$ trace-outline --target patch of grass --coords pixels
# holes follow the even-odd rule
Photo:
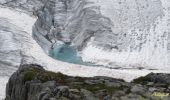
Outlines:
[[[53,80],[53,81],[57,81],[59,83],[65,83],[65,78],[66,80],[67,76],[61,73],[56,73],[48,71],[43,72],[39,73],[37,77],[40,81],[45,82]]]
[[[105,90],[110,94],[111,94],[118,90],[122,90],[125,88],[119,87],[109,86],[105,85],[105,83],[88,84],[88,83],[84,82],[89,78],[75,77],[74,76],[73,81],[70,77],[65,75],[61,73],[56,73],[49,71],[42,70],[34,68],[28,68],[28,69],[22,72],[24,76],[23,78],[24,82],[30,81],[36,79],[37,79],[44,83],[44,82],[51,81],[56,81],[58,84],[63,85],[67,85],[71,88],[84,89],[88,90],[94,93],[100,90]]]
[[[92,85],[84,83],[85,84],[74,86],[74,88],[83,89],[89,90],[90,91],[94,93],[100,90],[105,90],[110,94],[111,94],[118,90],[122,90],[122,88],[120,87],[108,86],[104,84],[94,84]]]
[[[81,82],[85,81],[85,78],[79,77],[75,77],[76,81],[83,81]]]
[[[24,82],[29,81],[36,79],[40,80],[42,82],[53,81],[51,80],[56,81],[60,83],[64,83],[67,76],[61,73],[56,73],[48,71],[38,69],[34,68],[29,68],[22,72],[23,74],[23,80]]]
[[[36,75],[36,73],[32,71],[27,71],[24,75],[24,82],[33,80],[33,79]]]
[[[150,78],[146,76],[144,77],[140,77],[136,79],[133,80],[133,83],[144,84],[145,84],[150,81]]]

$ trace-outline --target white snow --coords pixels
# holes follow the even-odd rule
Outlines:
[[[0,90],[1,88],[0,93],[0,100],[4,100],[5,95],[6,91],[5,90],[6,84],[8,81],[9,77],[5,76],[0,76]]]
[[[25,34],[27,35],[31,35],[32,31],[32,27],[34,24],[36,20],[36,18],[34,18],[26,14],[19,10],[15,10],[11,8],[7,8],[2,6],[0,6],[0,18],[1,18],[5,19],[4,18],[12,24],[15,25],[17,25],[13,27],[15,28],[16,26],[18,27],[23,31],[28,32],[26,33],[31,33],[29,34]],[[2,44],[0,50],[5,51],[9,51],[18,50],[22,49],[20,48],[20,44],[15,44],[13,39],[16,37],[20,37],[24,38],[24,35],[20,34],[21,33],[15,34],[13,34],[9,32],[0,31],[0,41],[1,39],[3,43]],[[0,100],[2,100],[4,98],[5,94],[5,90],[6,84],[8,80],[9,76],[2,75],[4,76],[0,76]],[[13,58],[11,57],[12,58],[8,57],[10,58],[3,61],[13,61]],[[17,65],[20,63],[16,62],[10,62],[14,64],[11,65]],[[16,55],[17,58],[14,59],[21,59]],[[14,72],[15,70],[13,71],[9,71],[5,73],[11,72]],[[16,41],[19,43],[22,41]],[[4,24],[6,23],[2,23],[0,24]],[[10,73],[7,75],[11,74],[13,73]],[[0,70],[0,71],[4,71],[2,70]],[[16,68],[11,68],[14,69]],[[10,70],[12,69],[7,69]],[[5,43],[7,44],[4,44]]]
[[[164,70],[170,67],[170,51],[168,50],[170,42],[170,19],[170,9],[169,11],[170,5],[170,1],[168,0],[148,0],[150,1],[141,0],[135,1],[137,0],[124,0],[118,2],[117,0],[88,0],[94,2],[96,2],[92,5],[100,6],[100,10],[103,15],[111,19],[113,23],[112,31],[121,35],[121,33],[126,33],[130,36],[131,40],[127,40],[127,36],[126,39],[121,39],[123,38],[116,40],[123,44],[121,47],[121,51],[117,50],[107,51],[93,44],[93,37],[91,40],[88,44],[86,48],[83,50],[82,55],[84,61],[89,61],[108,66],[111,64],[110,67],[116,67],[131,68],[135,68],[142,67],[148,69],[155,69]],[[137,7],[143,6],[144,8],[145,3],[149,3],[147,9],[146,7],[143,11],[142,9],[137,9]],[[143,26],[143,31],[139,31],[138,27],[142,28]],[[135,48],[136,49],[131,49],[131,47]],[[145,16],[149,16],[146,19]],[[136,36],[133,36],[135,32]],[[163,6],[163,11],[162,9]],[[140,51],[138,50],[141,49]]]
[[[89,43],[88,43],[87,47],[83,50],[81,55],[83,60],[83,61],[90,62],[94,63],[98,65],[102,65],[107,66],[113,68],[121,67],[122,68],[138,68],[142,67],[146,69],[153,69],[166,70],[170,66],[168,63],[168,54],[167,50],[161,48],[157,49],[155,49],[151,47],[148,46],[141,51],[142,52],[135,51],[131,52],[129,51],[125,51],[119,52],[115,50],[110,51],[104,50],[103,49],[92,44],[93,39],[93,37]],[[150,45],[152,45],[151,43]]]
[[[0,6],[1,7],[0,12],[0,16],[1,18],[5,18],[11,21],[9,22],[11,23],[18,26],[19,27],[23,29],[23,31],[30,33],[32,33],[32,25],[33,27],[35,20],[36,22],[36,18],[34,18],[25,13],[22,12],[24,11],[18,10],[15,9],[15,10],[12,8],[7,8]]]

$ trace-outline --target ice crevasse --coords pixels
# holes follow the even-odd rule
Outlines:
[[[100,10],[101,14],[111,19],[111,28],[112,34],[107,33],[103,33],[101,36],[97,35],[91,38],[82,52],[82,57],[84,61],[91,61],[96,63],[114,67],[135,68],[142,67],[148,69],[162,69],[166,68],[170,66],[170,1],[166,0],[123,0],[119,1],[115,0],[104,0],[106,1],[98,0],[89,0],[95,2],[93,5],[100,6]],[[111,49],[104,48],[100,45],[102,42],[109,45]]]

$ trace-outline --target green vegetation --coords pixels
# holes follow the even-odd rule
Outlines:
[[[24,73],[24,82],[33,80],[36,75],[37,74],[33,71],[28,71]]]
[[[104,81],[103,83],[89,84],[84,81],[90,78],[73,77],[70,77],[65,75],[61,73],[56,73],[48,71],[36,69],[37,68],[28,68],[28,69],[22,72],[24,76],[23,78],[24,82],[30,81],[36,79],[40,80],[42,82],[52,81],[56,81],[58,84],[62,85],[66,85],[70,87],[71,88],[76,88],[80,90],[81,89],[85,89],[90,91],[94,93],[95,92],[101,90],[105,90],[109,93],[111,94],[118,90],[123,90],[123,88],[119,87],[109,86],[105,85]]]
[[[64,75],[61,73],[56,73],[48,71],[36,69],[37,68],[29,68],[21,73],[23,73],[23,80],[24,82],[29,81],[36,79],[37,79],[43,82],[51,81],[51,80],[59,82],[64,82],[64,81],[66,77],[66,75]]]
[[[111,94],[118,90],[122,90],[122,88],[121,87],[107,86],[104,84],[96,84],[92,85],[84,83],[82,86],[81,84],[79,88],[83,88],[90,91],[94,93],[97,91],[101,90],[105,90],[110,94]],[[77,87],[78,87],[78,86],[77,85]]]
[[[139,83],[144,85],[145,84],[150,81],[150,78],[146,76],[144,77],[140,77],[136,79],[133,80],[133,83]]]
[[[64,85],[65,81],[65,78],[66,80],[67,76],[61,73],[56,73],[48,71],[42,71],[44,72],[40,72],[37,77],[39,80],[43,82],[52,81],[52,80],[58,82],[59,83],[63,83]]]

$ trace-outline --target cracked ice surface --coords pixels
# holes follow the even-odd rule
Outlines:
[[[106,51],[99,46],[97,46],[93,43],[98,39],[95,37],[91,38],[91,40],[88,44],[86,48],[83,50],[82,55],[84,61],[89,61],[108,66],[114,67],[135,68],[142,67],[146,69],[167,69],[170,65],[170,38],[170,0],[124,0],[120,1],[114,0],[88,0],[96,3],[91,5],[100,6],[100,10],[101,14],[111,19],[112,21],[112,32],[114,33],[105,38],[104,35],[101,40],[107,42],[109,41],[108,37],[115,37],[110,40],[110,44],[116,47],[116,49]]]

